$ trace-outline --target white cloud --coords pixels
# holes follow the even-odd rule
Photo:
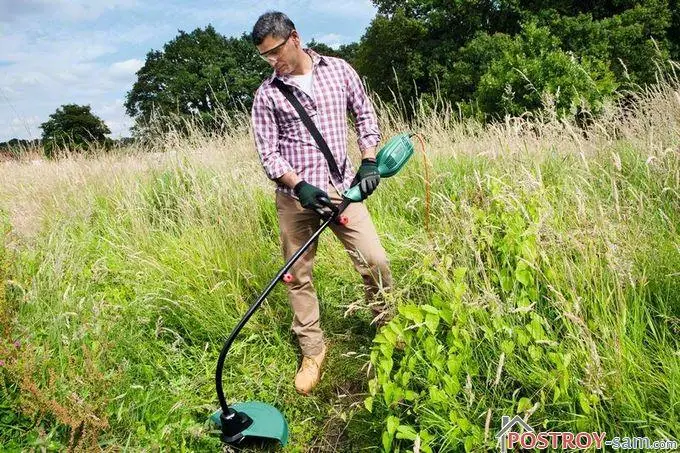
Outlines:
[[[131,59],[127,60],[113,63],[110,68],[110,73],[113,77],[126,79],[132,76],[144,65],[144,61],[137,59]]]
[[[333,48],[337,49],[341,45],[349,43],[349,39],[345,36],[335,33],[330,33],[319,36],[315,36],[314,39],[318,42],[324,43]]]
[[[16,117],[11,120],[9,124],[10,136],[19,136],[31,138],[38,138],[41,134],[40,124],[44,121],[41,121],[40,117],[36,115],[24,117],[20,118]]]
[[[130,8],[136,5],[136,0],[15,0],[0,0],[0,22],[10,23],[18,20],[22,20],[29,16],[49,15],[53,18],[67,20],[75,22],[88,21],[96,19],[106,12],[120,8]]]
[[[126,115],[124,105],[124,99],[116,99],[115,101],[100,104],[93,106],[92,111],[105,122],[111,131],[111,137],[114,138],[129,136],[129,128],[133,125],[134,121]]]
[[[232,0],[218,4],[204,0],[189,2],[147,0],[143,2],[136,0],[0,0],[0,142],[13,137],[27,138],[27,129],[32,137],[40,136],[39,124],[60,106],[67,103],[90,104],[94,113],[106,120],[114,135],[126,135],[133,121],[124,114],[123,99],[136,79],[135,74],[143,65],[146,53],[152,49],[161,49],[164,43],[175,37],[178,29],[189,31],[212,23],[218,32],[232,37],[250,31],[258,16],[268,10],[280,10],[289,14],[306,38],[313,37],[333,47],[357,40],[355,36],[368,22],[376,10],[368,0],[345,0],[338,4],[313,0],[273,0],[266,5],[250,0]]]
[[[375,13],[375,8],[370,0],[345,0],[341,1],[333,1],[327,2],[321,1],[309,1],[309,10],[324,17],[333,17],[337,19],[341,17],[346,18],[372,18]]]
[[[135,38],[129,31],[118,36],[110,31],[89,31],[85,29],[55,27],[49,37],[40,34],[41,23],[30,24],[21,26],[7,25],[8,33],[0,36],[0,47],[3,59],[12,63],[0,69],[0,141],[15,137],[34,138],[40,136],[39,124],[32,120],[39,117],[43,121],[60,106],[67,103],[90,104],[94,113],[103,117],[114,133],[126,135],[130,121],[126,122],[122,102],[118,102],[117,110],[108,112],[105,118],[98,110],[109,98],[120,97],[132,84],[136,70],[140,68],[144,61],[136,58],[124,59],[113,63],[105,61]],[[134,30],[138,34],[149,34],[145,26]]]

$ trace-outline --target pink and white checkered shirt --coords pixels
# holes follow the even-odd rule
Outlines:
[[[311,49],[303,49],[313,58],[313,99],[306,93],[287,75],[278,76],[274,74],[263,82],[256,92],[251,114],[256,147],[263,167],[268,177],[273,180],[292,170],[302,179],[325,191],[329,180],[340,193],[349,188],[354,175],[354,170],[347,153],[347,111],[351,110],[356,116],[355,124],[360,151],[377,145],[381,139],[375,112],[357,72],[343,59],[319,55]],[[301,120],[295,109],[273,83],[276,76],[291,88],[328,144],[343,177],[342,182],[332,177],[326,159],[315,141]],[[277,182],[277,189],[294,197],[293,190]]]

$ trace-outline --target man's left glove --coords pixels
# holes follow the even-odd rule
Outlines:
[[[380,181],[380,176],[376,160],[371,158],[365,158],[361,160],[361,165],[358,172],[359,181],[359,185],[362,195],[362,199],[364,199],[371,195],[378,185]]]

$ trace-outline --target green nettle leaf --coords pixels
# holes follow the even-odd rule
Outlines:
[[[410,320],[417,324],[423,323],[423,314],[419,306],[412,304],[407,304],[399,307],[399,311],[405,318]]]
[[[501,343],[501,349],[507,356],[511,355],[514,349],[515,345],[515,343],[511,340],[506,340]]]
[[[380,352],[382,353],[383,357],[392,357],[394,349],[394,346],[393,346],[389,344],[381,344],[379,348]]]
[[[517,413],[521,413],[526,411],[530,409],[533,405],[530,399],[525,397],[524,397],[519,400],[517,409]]]
[[[425,312],[437,315],[439,314],[439,310],[433,306],[432,305],[424,304],[419,307]]]
[[[522,346],[527,346],[529,343],[531,339],[529,335],[527,335],[524,331],[524,329],[516,329],[516,335],[518,343]]]
[[[428,336],[423,343],[423,348],[429,361],[432,362],[437,359],[438,353],[438,344],[435,338],[431,336]]]
[[[384,337],[386,340],[387,344],[394,346],[396,343],[397,337],[397,333],[395,333],[392,329],[386,328],[388,329],[383,329],[381,332]]]
[[[552,402],[555,403],[558,401],[561,395],[561,392],[559,386],[556,385],[553,389],[553,397]]]
[[[386,431],[385,430],[382,434],[382,443],[384,451],[384,452],[388,453],[392,451],[392,448],[391,450],[393,436],[391,435]]]
[[[513,280],[506,269],[502,269],[499,277],[500,279],[502,291],[509,292],[513,289]]]
[[[546,337],[546,335],[541,322],[539,318],[536,317],[532,317],[532,320],[526,327],[529,332],[535,340],[544,340]]]
[[[419,394],[411,390],[407,390],[404,394],[404,399],[410,401],[415,401],[418,399],[419,395]]]
[[[396,384],[392,382],[387,382],[382,385],[384,399],[387,406],[389,406],[395,402],[395,393]]]
[[[463,360],[462,357],[456,354],[452,354],[454,355],[449,355],[447,362],[447,366],[449,374],[454,377],[458,376]]]
[[[520,261],[517,266],[515,273],[515,277],[521,284],[525,286],[529,286],[533,284],[533,277],[530,269],[524,261]]]
[[[448,398],[445,392],[440,389],[436,386],[433,385],[429,387],[429,398],[431,402],[436,404],[445,402],[449,399]]]
[[[458,393],[461,387],[460,383],[457,379],[443,374],[442,379],[444,382],[444,389],[450,397],[455,397]]]
[[[417,433],[413,427],[409,425],[398,425],[396,437],[399,439],[405,439],[414,441],[417,437]]]
[[[417,364],[418,360],[417,356],[413,355],[414,356],[409,357],[407,364],[409,371],[415,371]]]
[[[437,383],[440,381],[438,372],[435,368],[431,367],[433,368],[429,368],[427,372],[427,376],[428,382],[433,383]]]
[[[364,400],[364,405],[366,409],[370,412],[372,412],[373,405],[374,399],[373,397],[369,397]]]
[[[387,431],[390,436],[394,435],[396,431],[400,424],[400,420],[398,417],[394,416],[389,416],[386,421],[386,423]]]
[[[453,310],[449,307],[445,307],[440,310],[440,316],[443,321],[448,325],[451,325],[453,322]]]
[[[381,369],[386,373],[384,374],[389,374],[391,371],[393,367],[393,360],[391,357],[387,357],[379,361]]]
[[[466,452],[469,452],[473,451],[474,447],[475,440],[474,436],[467,436],[465,439],[464,443],[464,447]]]
[[[398,337],[404,335],[404,328],[400,322],[396,319],[393,320],[393,321],[388,324],[390,330],[395,333]]]
[[[460,427],[463,432],[467,432],[471,430],[472,426],[472,425],[469,420],[463,417],[459,417],[456,421],[457,425]]]
[[[432,334],[436,334],[437,328],[439,324],[440,318],[438,314],[428,313],[425,318],[425,324]]]
[[[542,356],[542,350],[541,348],[534,345],[530,345],[528,349],[530,357],[533,359],[531,360],[538,361]]]
[[[434,293],[431,298],[431,302],[433,306],[438,308],[440,309],[445,308],[449,305],[444,301],[439,293]]]

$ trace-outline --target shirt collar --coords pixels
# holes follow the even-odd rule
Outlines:
[[[325,65],[328,63],[325,56],[321,55],[317,53],[313,50],[309,48],[304,48],[303,51],[310,55],[312,58],[313,65],[312,70],[314,70],[317,66],[321,65]],[[284,82],[287,82],[291,76],[289,74],[285,74],[280,76],[277,76],[276,71],[273,71],[272,75],[268,78],[268,83],[273,83],[274,79],[278,77],[281,80]]]

